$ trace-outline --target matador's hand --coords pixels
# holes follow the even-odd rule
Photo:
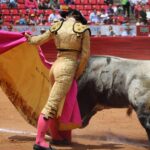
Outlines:
[[[30,42],[31,35],[25,32],[25,34],[24,35],[28,42],[29,40]]]

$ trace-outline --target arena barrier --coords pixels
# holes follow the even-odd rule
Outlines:
[[[143,59],[150,59],[150,37],[142,36],[138,36],[134,37],[91,37],[91,55],[109,55],[118,56],[126,58]],[[41,46],[46,57],[49,61],[53,61],[55,59],[56,55],[56,49],[53,41],[51,41]]]
[[[40,34],[40,30],[44,28],[45,30],[46,28],[46,30],[50,28],[50,26],[22,26],[16,25],[18,26],[13,26],[12,31],[19,32],[29,31],[34,35]],[[131,31],[130,31],[132,36],[148,36],[150,33],[150,26],[142,26],[130,25],[130,27]],[[101,33],[101,35],[106,36],[109,34],[109,27],[110,25],[90,25],[91,32],[92,36],[96,36],[100,34],[98,33]],[[126,29],[126,25],[125,24],[123,25],[111,25],[113,29],[114,33],[118,36],[120,36],[125,29]],[[6,30],[6,31],[8,30],[8,26],[2,26],[2,30]]]
[[[91,55],[111,55],[118,56],[126,58],[145,59],[150,59],[150,36],[149,38],[150,32],[150,26],[136,26],[132,25],[131,27],[132,29],[133,35],[137,35],[135,36],[125,37],[119,36],[125,27],[125,25],[117,26],[119,25],[112,25],[114,30],[117,35],[118,36],[112,37],[107,36],[108,29],[109,25],[99,26],[93,25],[91,26],[90,26],[92,34],[91,41]],[[49,26],[13,26],[13,30],[11,31],[20,32],[29,31],[34,35],[40,34],[40,31],[42,28],[49,29]],[[56,55],[56,49],[53,42],[52,41],[42,46],[43,51],[45,55],[48,60],[52,61],[55,59]],[[2,26],[2,30],[8,30],[6,26]],[[100,31],[101,33],[101,37],[98,37],[98,32]]]

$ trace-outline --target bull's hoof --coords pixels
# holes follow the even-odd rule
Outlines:
[[[65,139],[63,140],[56,140],[52,139],[50,142],[50,144],[58,146],[67,146],[71,144],[71,142]]]
[[[51,147],[48,148],[35,144],[34,143],[33,150],[56,150]]]

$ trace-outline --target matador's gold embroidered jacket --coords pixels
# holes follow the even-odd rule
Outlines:
[[[60,21],[51,26],[50,29],[43,34],[42,35],[34,36],[29,39],[30,43],[40,45],[46,42],[51,39],[54,39],[56,47],[58,50],[61,49],[71,50],[75,50],[80,52],[80,59],[78,69],[76,73],[76,78],[77,78],[81,75],[84,70],[87,63],[87,61],[90,55],[90,30],[88,26],[87,25],[83,25],[74,21],[73,22],[73,18],[70,18],[65,21]]]

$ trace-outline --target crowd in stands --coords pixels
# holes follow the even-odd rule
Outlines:
[[[89,24],[104,25],[120,25],[125,23],[129,23],[131,21],[131,17],[135,19],[135,24],[138,25],[149,25],[150,23],[150,1],[146,0],[120,0],[120,3],[116,3],[115,4],[113,0],[0,0],[0,25],[5,25],[9,24],[16,25],[51,25],[52,23],[61,19],[59,12],[63,9],[64,10],[70,8],[77,9],[81,11],[81,12],[85,17],[88,21]]]

